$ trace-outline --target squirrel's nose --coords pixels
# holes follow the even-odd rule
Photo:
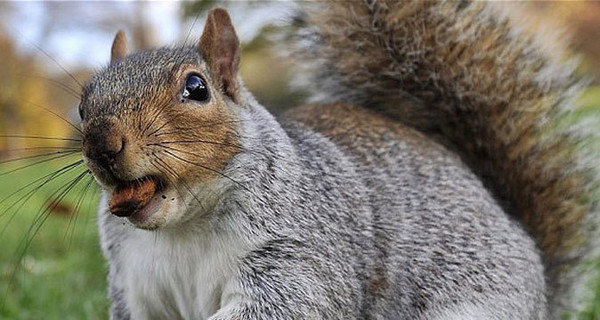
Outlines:
[[[105,124],[95,126],[86,131],[84,142],[84,152],[87,157],[101,167],[108,169],[124,151],[126,144],[125,136],[113,127]]]
[[[125,144],[125,139],[119,135],[108,135],[105,140],[104,144],[100,144],[98,152],[99,156],[104,160],[110,162],[114,162],[118,155],[123,151]]]

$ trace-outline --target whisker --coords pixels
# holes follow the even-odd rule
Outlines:
[[[18,76],[22,77],[31,78],[35,78],[44,80],[62,89],[66,92],[70,94],[79,100],[81,96],[76,90],[57,80],[41,76],[22,74],[18,74]]]
[[[86,211],[89,212],[93,212],[92,204],[93,204],[97,194],[98,194],[100,186],[97,184],[90,171],[88,169],[88,177],[90,181],[95,182],[91,184],[91,195],[87,198]],[[83,237],[85,238],[87,232],[90,219],[90,216],[95,217],[95,215],[91,214],[92,215],[88,214],[85,218],[83,229]]]
[[[23,239],[16,248],[24,247],[15,261],[22,261],[22,260],[34,239],[37,234],[50,215],[49,213],[57,204],[61,202],[64,198],[81,180],[87,173],[87,170],[86,170],[62,186],[50,196],[53,197],[56,193],[60,193],[50,205],[41,208],[39,213],[37,214],[25,235]],[[9,288],[12,283],[17,270],[17,264],[9,281]]]
[[[11,29],[24,39],[31,45],[33,46],[53,62],[68,76],[79,85],[80,88],[83,89],[83,87],[82,83],[75,78],[73,74],[72,74],[53,57],[44,50],[38,45],[24,36],[21,32],[16,29],[11,27]]]
[[[155,122],[159,117],[162,112],[170,105],[167,101],[162,106],[161,105],[153,115],[152,113],[152,119],[145,127],[142,131],[140,135],[143,136],[146,132]],[[158,130],[165,126],[170,122],[166,121],[165,122]],[[149,136],[151,135],[146,135]]]
[[[215,122],[207,124],[208,125],[194,126],[187,129],[191,129],[210,128],[220,125],[238,123],[246,121],[244,120],[231,120],[233,121],[229,121]],[[163,132],[157,133],[162,127],[147,135],[150,136],[154,135],[156,137],[173,134],[180,134],[181,132],[182,131],[177,131]]]
[[[50,109],[43,106],[39,104],[32,102],[28,101],[24,101],[34,106],[44,110],[56,116],[64,121],[77,131],[79,133],[83,136],[83,133],[81,129],[71,122],[59,114]]]
[[[183,150],[169,146],[163,145],[160,143],[155,143],[153,144],[147,144],[150,145],[155,145],[160,147],[166,149],[177,151],[181,153],[184,153],[197,157],[200,155]],[[257,155],[264,156],[264,153],[246,148],[241,146],[233,145],[226,145],[234,147],[238,148],[241,152],[251,153]],[[219,144],[221,143],[215,142],[212,144]]]
[[[77,166],[81,164],[83,164],[84,160],[79,160],[75,162],[67,165],[59,169],[58,170],[45,175],[31,182],[12,193],[1,200],[0,199],[0,204],[2,203],[13,195],[27,187],[47,177],[55,175],[65,170],[74,167],[72,166]]]
[[[48,159],[41,160],[27,165],[23,166],[4,172],[0,173],[0,176],[3,176],[12,173],[43,163],[68,157],[70,156],[77,155],[77,153],[71,153],[69,154],[65,154],[61,155]]]
[[[148,137],[154,135],[156,136],[156,133],[160,131],[162,129],[168,124],[171,122],[169,121],[165,121],[163,124],[153,131],[146,136]],[[158,115],[157,116],[158,118]]]
[[[265,156],[264,152],[259,151],[251,149],[232,143],[205,140],[201,139],[195,140],[185,140],[167,141],[163,141],[155,143],[148,143],[147,146],[157,146],[162,148],[174,150],[185,153],[185,151],[180,149],[174,148],[164,144],[177,144],[200,143],[204,143],[236,148],[241,152],[251,153],[256,155]],[[196,154],[188,153],[194,156],[198,156]],[[287,160],[281,159],[283,161]]]
[[[202,210],[202,212],[206,212],[206,210],[203,204],[198,197],[196,193],[194,193],[192,189],[189,185],[188,183],[181,179],[182,180],[180,180],[183,185],[196,201],[200,206]],[[186,206],[187,208],[187,205]]]
[[[185,58],[185,51],[187,48],[187,43],[196,24],[199,17],[199,14],[196,16],[189,29],[183,44],[179,52],[179,54],[181,58],[178,64],[174,67],[175,69],[180,67],[183,63]],[[176,72],[172,72],[173,75]]]
[[[162,150],[162,152],[167,153],[167,155],[175,158],[178,160],[197,166],[216,173],[221,176],[231,181],[256,197],[257,200],[263,203],[267,202],[260,196],[251,190],[246,186],[227,175],[219,171],[203,165],[198,163],[190,162],[192,161],[179,157],[172,153],[167,150]],[[163,146],[164,148],[187,154],[194,156],[198,156],[196,154],[182,150],[174,148]]]
[[[21,201],[26,197],[28,198],[22,203],[24,204],[31,196],[28,197],[28,195],[32,195],[53,180],[74,169],[83,163],[83,159],[78,161],[70,164],[63,167],[58,170],[45,175],[44,176],[33,181],[18,189],[7,196],[0,200],[0,205],[6,201],[25,189],[38,182],[45,179],[42,183],[26,193],[25,195],[18,199],[1,213],[0,214],[0,219],[13,207]],[[5,229],[8,223],[9,222],[5,223]],[[18,212],[18,208],[13,215]],[[8,221],[12,220],[12,216]],[[0,231],[0,236],[2,233]]]
[[[181,182],[188,191],[194,198],[199,204],[204,211],[204,208],[202,202],[198,199],[196,194],[191,190],[191,188],[187,182],[173,169],[169,167],[167,163],[163,160],[159,158],[155,158],[155,159],[162,168],[173,175],[177,180]],[[181,197],[182,196],[180,192],[178,191]]]
[[[19,148],[5,150],[5,152],[10,153],[10,152],[23,151],[37,150],[48,149],[54,150],[58,149],[59,150],[71,150],[75,151],[76,150],[81,151],[81,147],[73,147],[53,146],[39,146],[35,147],[31,147]]]
[[[166,141],[162,141],[159,143],[150,143],[146,145],[154,145],[175,144],[200,143],[211,144],[225,146],[234,147],[239,149],[243,149],[244,148],[238,145],[229,143],[212,141],[208,140],[196,139],[198,140],[184,140]]]
[[[175,172],[174,172],[165,164],[157,163],[151,160],[150,163],[160,172],[165,176],[174,187],[176,191],[182,199],[184,198],[176,184],[175,181],[170,178],[168,173],[169,173],[174,176],[174,178],[178,180],[182,180],[179,175]],[[192,195],[203,209],[204,211],[201,201],[197,198],[195,194],[193,193],[188,189]],[[161,159],[157,158],[154,158],[154,160],[163,162],[164,163]],[[187,203],[183,202],[186,207],[187,209]],[[159,169],[163,167],[163,170]]]
[[[32,224],[26,233],[25,239],[29,238],[26,243],[25,249],[26,251],[31,242],[43,224],[49,216],[49,212],[55,208],[66,196],[87,174],[87,169],[82,172],[65,184],[64,184],[48,197],[53,199],[49,205],[43,205],[32,222]],[[59,195],[55,197],[56,193]]]
[[[196,24],[198,19],[199,19],[200,14],[197,14],[195,18],[188,32],[184,41],[184,46],[187,45],[187,41],[188,41],[194,28]]]
[[[27,135],[14,135],[11,134],[7,135],[0,135],[0,137],[7,138],[15,138],[32,139],[49,140],[70,141],[77,142],[81,142],[81,140],[79,139],[68,138],[58,137],[47,137],[43,136]]]
[[[20,248],[23,243],[25,243],[23,250],[16,261],[22,261],[23,257],[27,251],[33,239],[49,215],[50,209],[51,211],[78,182],[83,175],[84,174],[79,174],[76,178],[65,184],[56,190],[50,197],[52,197],[61,190],[59,198],[57,198],[49,205],[44,208],[44,205],[41,206],[39,211],[36,215],[24,237],[17,247]],[[30,193],[15,211],[9,220],[9,223],[16,215],[22,207],[33,195],[36,192],[42,187],[40,186]],[[17,270],[17,264],[9,282],[9,287]],[[0,233],[0,238],[7,228],[8,222]],[[32,235],[31,230],[35,230]]]
[[[94,180],[89,178],[89,181],[85,184],[84,188],[80,191],[77,197],[77,201],[72,214],[70,215],[69,220],[63,239],[65,240],[69,237],[68,244],[68,248],[70,248],[72,243],[77,222],[78,217],[80,213],[82,203],[90,187]],[[86,173],[89,173],[89,168]]]
[[[36,214],[36,217],[33,222],[30,226],[25,236],[18,245],[15,251],[16,258],[15,261],[20,262],[15,264],[10,276],[5,294],[3,301],[6,301],[6,297],[9,291],[15,280],[20,263],[25,255],[33,239],[49,215],[45,215],[45,217],[40,224],[36,226],[38,223],[40,214],[44,215],[48,208],[43,212]],[[53,195],[66,186],[73,183],[74,181],[78,181],[76,176],[76,178],[72,180],[72,182],[61,186],[58,190],[53,193]],[[5,225],[4,228],[0,234],[0,237],[6,229],[7,225]],[[22,246],[23,250],[19,250]]]
[[[234,144],[216,142],[212,141],[200,140],[185,140],[184,144],[185,143],[206,143],[220,145],[228,146],[238,148],[241,152],[253,154],[258,156],[267,157],[267,155],[263,152],[251,149]],[[163,145],[163,141],[159,143],[151,143],[146,145],[151,146],[157,146],[166,149],[168,149],[191,155],[199,158],[199,155],[183,150],[169,146]],[[279,158],[278,160],[283,162],[287,162],[287,159]],[[166,141],[174,144],[180,141]]]
[[[169,146],[163,145],[161,143],[157,143],[155,144],[147,144],[150,145],[155,145],[165,149],[173,150],[182,153],[188,154],[195,157],[199,157],[200,156],[196,154],[188,151],[183,150]],[[235,145],[230,145],[237,148],[242,152],[251,153],[257,155],[264,156],[264,153],[263,153],[243,147]],[[215,144],[220,144],[216,142],[215,142]],[[285,161],[287,160],[283,160],[281,161]]]
[[[197,166],[204,169],[215,173],[231,181],[248,191],[252,191],[245,186],[234,179],[223,173],[219,171],[206,166],[201,164],[197,163],[191,161],[178,156],[171,152],[167,150],[162,151],[173,157],[189,164]]]
[[[197,15],[194,20],[184,40],[184,42],[179,51],[180,61],[173,67],[172,74],[175,74],[176,69],[181,67],[185,58],[185,53],[187,49],[188,51],[187,44],[188,40],[195,25],[200,15]],[[152,120],[146,127],[143,131],[144,134],[156,121],[161,113],[167,108],[169,104],[167,103],[161,108],[160,108]],[[160,130],[170,122],[166,120],[159,128],[155,130],[147,136],[151,136]]]
[[[6,160],[0,161],[0,164],[4,164],[12,162],[24,160],[50,156],[60,154],[71,154],[78,153],[81,151],[79,150],[70,150],[68,151],[57,151],[48,153],[33,155],[20,157]]]

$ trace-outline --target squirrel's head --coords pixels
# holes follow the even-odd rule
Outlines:
[[[79,109],[82,118],[84,159],[90,170],[109,195],[109,209],[113,214],[127,218],[135,227],[152,229],[182,221],[201,210],[207,210],[211,200],[203,191],[219,189],[226,175],[222,171],[240,149],[237,138],[237,122],[235,108],[239,108],[240,85],[237,73],[240,53],[239,42],[226,9],[216,8],[209,13],[205,27],[197,46],[148,50],[128,54],[125,36],[119,31],[113,42],[110,65],[92,77],[84,89]]]

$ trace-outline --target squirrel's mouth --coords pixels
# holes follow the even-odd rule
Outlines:
[[[121,217],[127,217],[131,220],[143,220],[145,215],[150,214],[148,213],[144,214],[145,209],[158,192],[165,189],[166,185],[161,179],[155,176],[149,175],[136,180],[119,182],[113,190],[109,204],[109,209],[112,214]]]

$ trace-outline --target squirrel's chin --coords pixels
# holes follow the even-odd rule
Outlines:
[[[136,210],[126,217],[122,217],[123,219],[127,219],[134,227],[147,230],[154,230],[176,222],[178,219],[176,212],[179,205],[179,197],[177,197],[177,192],[172,187],[168,187],[156,192],[148,202],[142,207]]]
[[[160,200],[160,196],[154,195],[152,199],[142,208],[134,212],[134,213],[127,217],[128,221],[136,227],[141,229],[152,230],[156,229],[162,226],[166,221],[166,214],[169,210],[164,210],[163,205]]]
[[[102,185],[108,196],[106,205],[110,214],[120,219],[125,219],[135,228],[147,230],[178,230],[187,225],[200,225],[196,223],[189,223],[196,218],[204,221],[224,195],[221,191],[229,189],[222,186],[218,181],[230,182],[223,179],[212,180],[191,185],[186,183],[179,185],[176,181],[168,180],[163,177],[150,174],[131,181],[120,181],[115,185]],[[190,191],[185,193],[180,190]]]
[[[160,177],[152,175],[148,175],[131,181],[122,181],[118,180],[113,184],[104,184],[104,181],[99,181],[109,195],[108,208],[110,213],[116,217],[126,219],[136,228],[148,230],[154,230],[170,224],[176,223],[178,219],[177,215],[180,199],[177,188],[167,183]]]

